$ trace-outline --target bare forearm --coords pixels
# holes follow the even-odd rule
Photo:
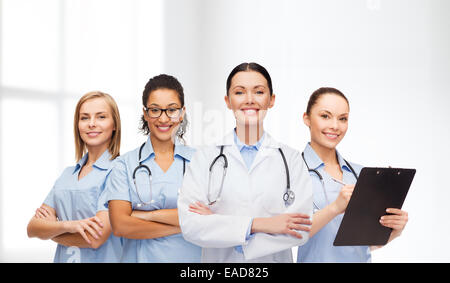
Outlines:
[[[111,232],[110,228],[102,229],[102,234],[97,238],[91,237],[93,236],[86,232],[86,236],[89,240],[90,244],[78,233],[65,233],[55,237],[51,239],[57,243],[66,246],[70,247],[71,246],[75,246],[81,248],[91,248],[96,249],[103,245],[107,241],[109,237]]]
[[[106,211],[99,211],[96,216],[86,219],[75,222],[68,221],[67,223],[84,223],[90,225],[85,225],[80,227],[74,231],[67,231],[70,233],[65,233],[51,239],[61,245],[68,246],[76,246],[82,248],[90,248],[97,249],[107,241],[111,233],[111,229],[108,212]]]
[[[43,219],[39,219],[34,216],[29,223],[27,227],[27,233],[30,238],[36,237],[43,240],[47,240],[67,232],[65,227],[64,222],[58,221],[51,221]]]
[[[251,233],[261,233],[259,232],[265,233],[267,232],[265,228],[267,226],[266,222],[267,218],[254,218],[252,224],[251,229]]]
[[[310,237],[312,237],[326,225],[339,214],[339,213],[333,203],[329,205],[320,210],[318,210],[315,214],[314,212],[313,218],[312,225],[310,233]]]
[[[92,246],[86,242],[82,236],[80,234],[76,233],[64,233],[53,238],[51,239],[55,242],[64,246],[70,247],[71,246],[75,246],[81,248],[92,248]],[[88,236],[90,239],[94,240],[93,238]]]
[[[180,227],[151,221],[147,221],[131,216],[122,215],[111,221],[113,229],[114,235],[131,239],[150,239],[163,237],[175,234],[181,233]]]
[[[179,226],[178,211],[178,209],[159,209],[161,210],[145,211],[133,211],[132,216],[137,217],[144,220],[149,221],[157,222],[161,223],[175,226]]]
[[[308,214],[296,213],[286,213],[270,217],[260,218],[254,218],[252,223],[251,230],[252,233],[282,234],[287,234],[296,237],[300,238],[304,237],[298,231],[310,232],[312,223]]]
[[[109,217],[113,232],[115,236],[133,239],[150,239],[163,237],[175,234],[181,233],[181,229],[176,226],[156,222],[143,220],[139,218],[132,216],[132,207],[130,202],[121,200],[113,200],[109,202]]]

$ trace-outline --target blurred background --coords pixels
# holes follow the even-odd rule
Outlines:
[[[348,132],[338,149],[347,160],[367,166],[416,168],[417,172],[403,209],[409,212],[409,221],[401,237],[373,254],[373,262],[450,262],[450,245],[447,238],[450,232],[449,186],[447,181],[450,137],[450,0],[318,0],[314,1],[286,0],[0,0],[0,262],[51,262],[56,246],[53,242],[27,238],[26,226],[64,168],[75,164],[73,134],[73,113],[77,100],[88,91],[100,90],[111,94],[118,103],[122,120],[122,154],[139,146],[146,139],[138,131],[142,91],[149,78],[164,72],[178,77],[185,89],[187,110],[190,123],[186,139],[191,146],[211,143],[232,129],[234,120],[224,103],[225,81],[232,68],[243,62],[257,62],[266,67],[271,74],[277,99],[266,118],[266,130],[277,139],[301,151],[309,139],[309,131],[301,120],[309,96],[317,87],[328,86],[338,88],[349,98],[351,111]]]

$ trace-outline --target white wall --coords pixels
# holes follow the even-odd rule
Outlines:
[[[402,237],[372,254],[374,262],[429,262],[450,261],[448,208],[449,190],[444,177],[448,168],[450,130],[448,110],[450,81],[450,3],[445,0],[347,0],[343,1],[251,0],[79,1],[49,1],[1,0],[1,81],[0,144],[1,212],[0,233],[2,261],[50,261],[55,247],[52,243],[26,238],[25,227],[35,208],[39,206],[63,167],[72,163],[73,150],[71,133],[72,113],[77,98],[93,88],[107,91],[117,98],[123,119],[124,137],[123,153],[139,144],[144,139],[136,131],[142,90],[149,77],[165,72],[175,75],[184,84],[191,126],[187,135],[191,144],[209,143],[231,129],[234,120],[223,102],[226,79],[232,68],[242,62],[255,61],[265,66],[271,74],[277,99],[275,106],[266,117],[266,129],[278,139],[302,151],[310,135],[301,120],[309,95],[320,86],[333,86],[344,92],[351,102],[350,129],[338,150],[349,160],[368,166],[392,166],[416,168],[417,172],[404,206],[411,217]],[[25,159],[28,170],[19,170]],[[24,171],[32,175],[23,181]],[[16,14],[27,15],[16,20]],[[45,132],[45,140],[37,139]]]

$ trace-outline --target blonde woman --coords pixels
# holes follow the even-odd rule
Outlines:
[[[112,235],[108,212],[104,205],[101,197],[106,178],[109,174],[112,162],[119,154],[120,149],[121,129],[120,117],[117,105],[110,95],[100,92],[91,92],[84,95],[77,104],[74,117],[75,148],[77,164],[65,169],[62,174],[56,181],[52,189],[41,206],[29,222],[27,229],[28,237],[35,237],[45,240],[50,239],[58,243],[54,262],[118,262],[122,251],[120,239]]]

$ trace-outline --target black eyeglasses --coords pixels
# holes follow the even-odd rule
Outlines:
[[[145,108],[145,110],[147,114],[150,118],[159,118],[162,114],[164,111],[168,117],[171,118],[179,118],[181,111],[182,108],[169,108],[165,109],[157,108],[151,107],[153,108]]]

